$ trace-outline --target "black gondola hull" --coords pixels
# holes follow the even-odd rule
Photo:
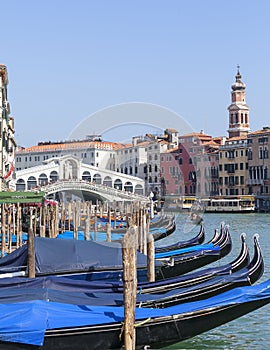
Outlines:
[[[212,308],[183,315],[166,316],[148,320],[136,327],[136,345],[139,350],[147,345],[157,349],[164,346],[168,346],[193,337],[222,325],[262,307],[270,302],[270,298],[252,301],[244,303]],[[17,343],[0,342],[0,350],[34,350],[38,349],[47,350],[80,350],[121,349],[124,341],[120,339],[122,325],[118,323],[112,324],[99,326],[83,327],[53,330],[45,333],[45,341],[43,346],[35,346]]]

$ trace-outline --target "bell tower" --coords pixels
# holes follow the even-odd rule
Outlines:
[[[232,91],[231,92],[231,103],[228,108],[229,114],[229,130],[228,128],[229,138],[239,136],[244,136],[248,134],[250,130],[249,125],[249,107],[246,103],[246,91],[245,93],[246,86],[241,79],[242,77],[239,70],[240,66],[237,66],[237,73],[235,77],[236,79],[235,83],[231,87]]]

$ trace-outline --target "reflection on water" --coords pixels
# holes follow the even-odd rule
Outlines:
[[[270,327],[270,304],[262,308],[222,326],[183,342],[163,348],[164,350],[175,349],[210,349],[215,350],[219,349],[234,350],[241,350],[248,349],[257,350],[268,349],[270,345],[270,335],[269,331]],[[218,262],[211,265],[216,266],[231,261],[239,254],[241,245],[240,234],[246,232],[246,240],[250,249],[251,257],[253,254],[253,234],[259,234],[259,240],[263,253],[265,265],[265,272],[259,283],[270,278],[270,214],[209,214],[207,213],[203,215],[204,224],[206,231],[206,241],[210,240],[214,234],[214,230],[219,227],[222,222],[229,226],[233,244],[232,251],[229,255]],[[187,214],[183,213],[176,214],[177,230],[170,236],[160,242],[157,242],[157,246],[170,244],[176,241],[185,240],[195,236],[199,231],[199,227],[191,223]]]

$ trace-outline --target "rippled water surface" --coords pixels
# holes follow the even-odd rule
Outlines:
[[[270,304],[260,309],[224,325],[186,341],[162,349],[217,349],[240,350],[244,349],[255,350],[270,349]],[[270,214],[204,214],[203,216],[206,233],[206,238],[205,242],[211,239],[216,228],[223,222],[229,226],[233,244],[231,253],[220,261],[211,265],[216,266],[231,261],[239,254],[241,245],[240,236],[242,232],[246,233],[246,240],[250,249],[251,257],[253,253],[253,234],[259,234],[259,240],[263,253],[265,265],[265,272],[259,283],[270,278]],[[198,226],[191,225],[187,214],[176,214],[177,226],[177,230],[172,235],[156,245],[165,245],[175,241],[188,239],[196,235],[199,230]]]

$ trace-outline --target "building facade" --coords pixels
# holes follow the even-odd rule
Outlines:
[[[202,131],[199,133],[196,132],[179,136],[179,143],[177,148],[163,152],[161,155],[161,173],[164,185],[164,191],[165,195],[196,196],[201,197],[219,194],[218,193],[218,147],[222,139],[214,139]]]
[[[2,191],[10,189],[14,189],[15,183],[14,179],[14,175],[16,144],[14,136],[14,120],[10,113],[10,106],[8,100],[7,94],[8,78],[7,67],[1,64],[0,67],[0,138],[1,136],[0,145],[0,187]]]
[[[245,195],[250,194],[247,186],[248,174],[248,145],[246,136],[240,137],[236,137],[230,138],[225,142],[225,144],[219,147],[219,194],[229,196]]]
[[[21,171],[44,164],[51,160],[67,156],[74,156],[86,164],[99,168],[117,172],[123,174],[137,177],[145,181],[145,190],[146,194],[152,192],[160,194],[160,153],[168,148],[173,147],[178,144],[178,135],[176,130],[172,129],[166,129],[163,135],[157,135],[147,134],[144,136],[133,137],[132,144],[126,144],[104,141],[100,139],[95,139],[59,142],[40,142],[38,145],[26,148],[20,147],[16,154],[16,172],[20,173]]]
[[[115,170],[120,173],[125,174],[133,175],[145,180],[144,175],[144,168],[147,161],[147,147],[149,142],[142,137],[133,137],[132,144],[128,145],[124,148],[118,149],[115,156]]]
[[[270,163],[269,158],[270,136],[270,127],[264,127],[263,129],[250,133],[247,138],[248,154],[248,161],[249,165],[247,185],[250,193],[256,195],[256,203],[258,210],[270,212],[270,184],[269,175]]]
[[[68,155],[72,155],[82,160],[83,163],[109,170],[115,171],[115,158],[116,150],[126,147],[128,145],[119,143],[97,140],[90,139],[88,140],[67,141],[59,142],[41,142],[34,146],[26,148],[22,147],[19,148],[16,153],[16,171],[27,169],[41,164],[49,159]]]
[[[133,137],[132,145],[122,149],[117,150],[116,155],[116,171],[136,176],[144,180],[145,182],[145,189],[147,194],[153,193],[156,197],[161,195],[161,177],[160,158],[160,154],[168,149],[174,148],[178,143],[178,132],[174,129],[166,129],[162,135],[147,134],[142,136]]]

